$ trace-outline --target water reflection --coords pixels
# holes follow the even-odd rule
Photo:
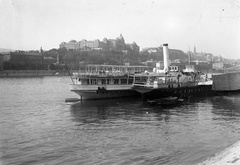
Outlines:
[[[223,118],[221,119],[227,120],[231,120],[235,119],[235,118],[240,116],[240,95],[234,95],[230,96],[217,96],[212,98],[211,100],[213,104],[214,110],[211,112],[219,116],[220,114]]]
[[[237,96],[215,96],[217,97],[213,97],[211,100],[213,103],[214,101],[214,106],[216,109],[235,110],[239,112],[240,112],[238,109],[239,109],[240,105],[240,95],[239,97]]]
[[[114,164],[196,164],[204,160],[209,156],[223,149],[239,139],[240,128],[239,123],[240,95],[228,96],[220,96],[204,98],[189,98],[184,104],[174,107],[164,108],[157,106],[151,106],[140,100],[126,98],[124,99],[118,99],[87,101],[74,104],[64,103],[64,98],[76,97],[68,90],[69,78],[53,77],[46,77],[42,79],[2,79],[0,86],[0,91],[5,94],[0,96],[0,104],[2,109],[0,112],[0,135],[4,135],[0,142],[0,150],[4,151],[2,158],[4,164]]]
[[[186,100],[183,104],[175,106],[166,107],[156,106],[152,106],[146,103],[141,101],[141,99],[134,99],[124,98],[122,99],[96,100],[90,100],[77,103],[71,105],[70,110],[73,117],[72,121],[83,124],[92,123],[99,123],[121,121],[119,120],[126,121],[139,121],[137,122],[161,121],[168,122],[172,117],[189,118],[195,118],[199,113],[202,109],[206,109],[211,112],[213,105],[211,99],[207,98],[190,98]]]
[[[86,123],[93,122],[98,123],[111,120],[123,120],[142,121],[157,120],[162,121],[160,120],[165,120],[167,121],[170,117],[170,110],[159,107],[153,107],[142,101],[138,99],[134,99],[124,98],[123,99],[119,99],[99,100],[91,100],[81,102],[71,105],[70,110],[72,114],[73,118],[73,121],[82,123]]]
[[[201,162],[210,155],[215,153],[236,141],[239,137],[239,107],[239,102],[240,96],[229,97],[223,96],[214,96],[216,97],[194,98],[190,98],[184,102],[184,104],[173,107],[164,108],[159,106],[152,106],[140,100],[130,99],[116,99],[104,100],[86,101],[70,105],[70,110],[73,122],[75,123],[77,131],[86,136],[86,140],[92,137],[101,137],[102,141],[110,142],[114,145],[111,148],[114,152],[124,160],[136,161],[132,159],[134,157],[138,159],[142,158],[146,161],[157,164],[195,164]],[[99,146],[94,146],[95,150]],[[102,152],[102,148],[97,149]],[[135,156],[137,150],[139,154]]]

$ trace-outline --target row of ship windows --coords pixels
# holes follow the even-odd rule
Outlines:
[[[131,84],[133,83],[133,79],[127,79],[129,80],[125,79],[103,79],[99,80],[97,79],[93,79],[83,80],[79,79],[80,84],[85,85],[90,85],[105,84]]]
[[[185,93],[198,92],[206,90],[206,89],[199,88],[197,89],[189,89],[181,90],[177,91],[176,89],[175,93]],[[172,90],[168,90],[166,91],[170,91]]]

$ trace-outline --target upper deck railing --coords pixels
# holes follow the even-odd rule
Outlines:
[[[111,77],[115,76],[113,77],[120,76],[127,76],[130,74],[126,72],[127,73],[119,72],[75,72],[77,73],[73,73],[73,76],[77,78],[78,77]]]

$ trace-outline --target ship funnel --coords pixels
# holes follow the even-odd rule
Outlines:
[[[168,44],[163,44],[163,54],[164,66],[164,70],[166,73],[169,69],[169,55]]]

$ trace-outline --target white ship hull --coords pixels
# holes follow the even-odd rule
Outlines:
[[[134,96],[138,94],[131,89],[132,83],[136,80],[138,80],[142,77],[137,77],[133,76],[133,73],[138,72],[142,72],[146,70],[148,66],[134,66],[108,65],[87,65],[82,68],[80,68],[79,72],[73,73],[73,77],[71,77],[73,84],[70,85],[70,91],[77,93],[80,97],[80,99],[103,99]]]
[[[133,96],[137,94],[135,91],[131,90],[131,85],[85,85],[71,84],[70,86],[70,90],[76,93],[80,96],[80,99],[90,100],[93,99],[106,99],[113,98],[128,97]]]

